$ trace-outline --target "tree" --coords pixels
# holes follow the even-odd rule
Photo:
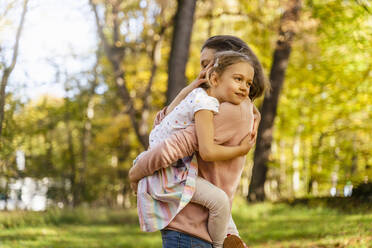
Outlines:
[[[296,32],[296,22],[298,21],[301,4],[301,0],[290,0],[287,5],[280,22],[279,35],[273,57],[273,62],[272,64],[269,78],[272,86],[272,91],[268,94],[265,95],[261,110],[261,115],[262,117],[258,132],[256,147],[254,154],[254,163],[251,182],[247,199],[250,201],[262,201],[265,199],[264,186],[266,179],[266,174],[268,169],[267,164],[269,158],[273,136],[273,131],[274,121],[276,116],[280,92],[283,84],[291,50],[291,44]]]
[[[25,18],[27,12],[27,8],[28,0],[24,0],[23,5],[23,9],[20,22],[16,32],[15,43],[13,49],[13,53],[10,65],[8,66],[4,65],[0,66],[0,70],[3,66],[4,67],[1,80],[0,91],[0,140],[1,142],[3,124],[4,118],[4,113],[5,99],[6,95],[5,92],[9,77],[13,70],[14,70],[17,60],[19,45],[20,40],[24,24]]]
[[[169,105],[179,92],[186,84],[186,80],[185,76],[186,66],[188,60],[190,43],[193,26],[195,9],[196,4],[196,0],[178,0],[178,5],[176,14],[174,20],[174,25],[172,43],[169,61],[168,66],[168,80],[167,101],[167,105]]]
[[[160,18],[159,22],[155,22],[152,32],[157,34],[151,36],[152,40],[149,43],[150,37],[146,37],[148,43],[151,47],[145,44],[145,51],[148,49],[152,52],[147,53],[152,63],[151,71],[151,75],[147,83],[143,94],[139,97],[142,101],[142,105],[139,109],[135,107],[135,102],[138,100],[131,96],[131,91],[126,78],[126,73],[124,63],[126,52],[131,50],[134,53],[142,53],[144,49],[139,49],[138,42],[131,42],[127,41],[126,36],[121,33],[120,26],[129,22],[129,11],[133,11],[133,3],[128,3],[128,7],[121,1],[117,0],[103,1],[103,5],[105,12],[104,18],[100,18],[97,9],[97,1],[90,0],[89,2],[94,13],[97,27],[97,31],[103,45],[103,50],[111,65],[113,70],[113,75],[118,94],[125,108],[124,112],[129,115],[133,127],[137,137],[144,148],[148,147],[148,124],[150,97],[151,88],[159,63],[159,57],[162,41],[168,24],[163,16],[163,9],[160,5]],[[109,30],[110,35],[106,35],[104,31],[105,29]],[[142,9],[143,12],[150,11],[147,9]],[[127,19],[120,17],[125,16]]]
[[[52,54],[56,75],[52,83],[66,86],[65,97],[45,96],[25,102],[18,93],[7,90],[0,155],[0,193],[6,196],[12,182],[25,176],[37,179],[48,178],[49,184],[48,196],[51,202],[72,206],[86,203],[90,206],[129,207],[135,200],[130,189],[127,174],[133,160],[143,148],[135,130],[127,106],[131,103],[135,111],[135,124],[148,129],[156,112],[166,101],[169,57],[173,33],[171,28],[177,8],[177,1],[151,0],[136,1],[92,0],[96,5],[100,24],[109,48],[105,50],[101,41],[97,46],[96,64],[79,72],[69,70],[64,64],[72,60],[93,63],[94,53],[78,54],[62,58]],[[275,130],[272,134],[271,153],[267,162],[267,175],[265,183],[266,199],[328,194],[333,178],[339,192],[348,180],[354,185],[372,179],[372,113],[371,109],[372,103],[370,48],[372,34],[369,23],[370,14],[358,1],[331,1],[313,0],[305,3],[301,10],[301,21],[296,25],[299,29],[291,46],[290,62],[285,69],[285,82],[280,93],[274,122]],[[197,1],[190,52],[186,73],[188,79],[193,80],[200,70],[199,57],[201,44],[211,35],[229,33],[239,36],[250,45],[268,72],[272,63],[279,26],[284,26],[280,21],[283,2],[273,0],[257,1],[226,1]],[[243,173],[243,183],[246,191],[252,164],[251,152]],[[117,82],[124,82],[130,96],[130,102],[125,102],[119,93]],[[25,153],[26,166],[24,170],[17,169],[17,151]],[[123,81],[115,75],[112,59],[123,72]],[[5,19],[0,17],[0,32],[4,30],[2,24]],[[113,11],[114,5],[119,2],[118,11]],[[119,60],[113,56],[120,56],[122,51],[124,56]],[[21,0],[6,0],[15,4]],[[4,12],[0,1],[0,15]],[[113,31],[115,26],[120,28],[118,32]],[[254,103],[259,105],[262,99]]]

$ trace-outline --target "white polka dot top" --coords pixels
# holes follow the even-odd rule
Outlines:
[[[219,103],[217,99],[208,95],[204,89],[200,88],[197,88],[192,91],[174,108],[172,112],[167,115],[161,122],[160,124],[154,127],[150,134],[149,139],[150,149],[154,146],[158,144],[162,141],[170,136],[175,132],[186,127],[194,122],[194,115],[197,111],[202,110],[209,110],[218,113]]]

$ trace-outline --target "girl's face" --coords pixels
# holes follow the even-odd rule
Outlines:
[[[211,95],[217,98],[221,102],[229,102],[237,105],[247,99],[249,95],[249,90],[251,85],[253,81],[254,73],[254,69],[249,63],[245,62],[240,62],[229,66],[219,75],[215,72],[213,72],[210,78],[211,87],[210,91]]]

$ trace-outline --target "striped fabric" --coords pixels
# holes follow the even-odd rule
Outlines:
[[[175,164],[157,171],[154,175],[141,179],[139,183],[137,195],[137,206],[141,230],[147,232],[153,232],[165,228],[171,221],[190,201],[195,191],[195,180],[197,176],[197,165],[196,161],[191,160],[191,156],[183,159],[182,163]]]
[[[172,220],[190,201],[195,191],[195,180],[197,176],[197,164],[195,156],[183,158],[176,163],[157,171],[152,175],[144,178],[139,181],[137,192],[137,208],[141,230],[148,232],[160,230],[166,227]],[[219,103],[217,99],[209,96],[202,88],[196,88],[170,113],[150,132],[150,149],[174,133],[186,127],[194,122],[194,113],[202,109],[209,110],[218,113]]]

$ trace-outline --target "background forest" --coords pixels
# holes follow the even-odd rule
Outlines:
[[[197,76],[200,70],[199,55],[201,46],[208,37],[219,34],[235,35],[245,40],[258,56],[273,87],[272,97],[265,96],[255,102],[262,114],[260,132],[268,131],[272,137],[258,137],[257,144],[264,144],[268,153],[264,164],[254,164],[254,150],[249,153],[238,193],[252,201],[289,199],[311,196],[343,195],[344,186],[370,182],[372,177],[372,89],[371,85],[372,49],[372,6],[368,0],[306,0],[300,1],[248,0],[201,0],[197,1],[153,0],[101,0],[79,1],[73,4],[92,28],[86,38],[79,41],[94,44],[87,50],[71,49],[67,52],[47,50],[37,70],[26,70],[27,53],[25,47],[33,42],[48,47],[48,38],[52,43],[54,33],[40,28],[25,40],[23,36],[32,27],[35,13],[41,18],[48,17],[48,12],[37,12],[45,3],[41,0],[6,0],[0,2],[0,76],[1,82],[0,111],[0,192],[2,201],[8,199],[14,182],[31,178],[39,184],[47,184],[48,206],[76,206],[81,205],[123,208],[134,207],[135,199],[130,190],[127,175],[133,159],[146,148],[148,135],[155,115],[183,87]],[[289,59],[275,61],[274,54],[280,50],[280,44],[285,44]],[[53,30],[66,34],[75,43],[74,34],[64,30],[63,25],[54,25]],[[274,76],[272,69],[279,66],[285,76],[282,81]],[[50,89],[36,96],[32,93],[39,88]],[[265,101],[272,106],[271,112],[261,107]],[[249,191],[252,173],[257,180]],[[45,71],[52,75],[45,81],[42,76]]]

